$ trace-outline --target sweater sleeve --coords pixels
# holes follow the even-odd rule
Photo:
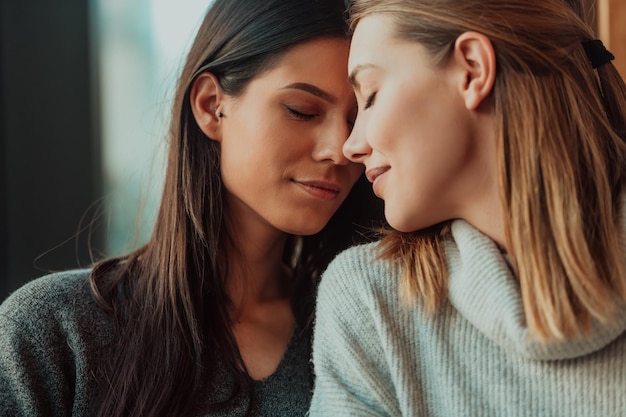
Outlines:
[[[377,293],[367,286],[370,272],[365,248],[356,248],[340,255],[331,264],[324,275],[319,290],[316,311],[316,320],[313,345],[313,360],[316,377],[313,397],[309,415],[313,417],[320,416],[393,416],[400,415],[389,370],[388,359],[379,332],[379,325],[372,311],[380,308],[376,303]]]
[[[31,282],[9,297],[0,307],[0,416],[22,417],[44,416],[51,417],[72,415],[72,409],[75,379],[75,367],[72,350],[64,336],[61,321],[58,317],[61,306],[52,302],[55,298],[54,289],[50,282],[51,277]]]

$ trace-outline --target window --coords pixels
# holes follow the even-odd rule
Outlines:
[[[164,160],[171,99],[178,73],[198,27],[210,3],[206,0],[141,0],[129,2],[124,0],[97,0],[96,20],[99,42],[98,63],[102,135],[102,163],[103,167],[106,255],[121,254],[144,242],[151,232],[160,197],[163,177],[165,169]]]

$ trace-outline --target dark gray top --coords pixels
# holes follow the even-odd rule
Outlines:
[[[0,416],[20,417],[93,416],[104,380],[98,375],[101,362],[107,357],[113,336],[112,321],[94,301],[88,283],[89,270],[78,270],[49,275],[30,282],[10,296],[0,307]],[[276,372],[264,380],[255,382],[256,408],[253,415],[268,416],[301,416],[306,414],[311,396],[311,380],[307,339],[296,329]],[[230,377],[223,371],[211,384],[212,390],[207,393],[207,398],[222,398],[228,389]],[[218,415],[226,417],[244,415],[248,400],[244,399]]]

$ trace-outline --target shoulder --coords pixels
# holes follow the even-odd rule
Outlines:
[[[320,284],[319,297],[345,297],[361,299],[370,298],[372,293],[389,296],[395,299],[395,294],[398,292],[401,272],[400,263],[379,258],[378,242],[353,246],[339,254],[329,265],[324,273]]]
[[[323,275],[319,288],[316,305],[316,334],[313,338],[323,339],[322,333],[326,333],[329,338],[336,339],[338,335],[355,343],[362,338],[368,339],[376,334],[376,328],[402,314],[401,289],[401,275],[398,263],[378,258],[378,243],[371,243],[350,248],[337,256],[331,263]]]
[[[378,242],[353,247],[339,254],[331,263],[323,275],[318,292],[312,355],[316,378],[310,416],[337,414],[345,415],[366,409],[371,410],[371,415],[398,415],[389,365],[389,348],[400,344],[401,336],[398,331],[405,332],[405,328],[399,325],[407,311],[400,301],[400,269],[398,263],[380,258],[378,254]]]
[[[55,298],[62,297],[69,292],[71,292],[85,282],[88,286],[88,280],[91,269],[78,269],[52,273],[35,279],[25,284],[9,296],[6,301],[11,302],[21,302],[28,299],[37,299],[41,298],[50,301]]]
[[[46,314],[50,312],[71,308],[85,296],[90,296],[89,277],[90,270],[82,269],[55,273],[41,277],[29,282],[10,295],[0,306],[0,316],[16,319],[26,310],[30,315]]]
[[[26,284],[9,296],[0,306],[0,333],[7,338],[11,335],[31,338],[33,343],[45,343],[54,338],[66,333],[80,332],[82,327],[86,332],[95,325],[100,325],[102,321],[106,320],[104,312],[99,308],[92,296],[89,283],[90,270],[82,269],[55,273],[36,279]]]
[[[99,365],[106,359],[112,337],[112,322],[92,297],[89,282],[90,270],[75,270],[50,275],[31,281],[12,294],[0,307],[0,402],[11,415],[91,415],[91,400],[97,396]]]
[[[340,253],[329,265],[324,274],[326,276],[339,274],[352,276],[359,275],[359,277],[368,277],[368,281],[373,281],[372,284],[379,280],[376,278],[382,275],[394,275],[399,272],[398,263],[380,258],[379,253],[379,242],[373,242],[368,244],[356,245]]]

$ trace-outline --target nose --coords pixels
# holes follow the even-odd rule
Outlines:
[[[329,125],[327,129],[322,129],[320,133],[324,137],[316,144],[313,154],[313,158],[318,161],[329,161],[336,165],[340,165],[344,166],[349,164],[350,160],[345,156],[342,150],[350,131],[347,121],[343,120],[343,121]]]
[[[373,151],[365,139],[365,135],[360,122],[361,118],[357,117],[354,127],[348,138],[343,145],[343,153],[346,158],[355,163],[363,163],[364,158]]]

